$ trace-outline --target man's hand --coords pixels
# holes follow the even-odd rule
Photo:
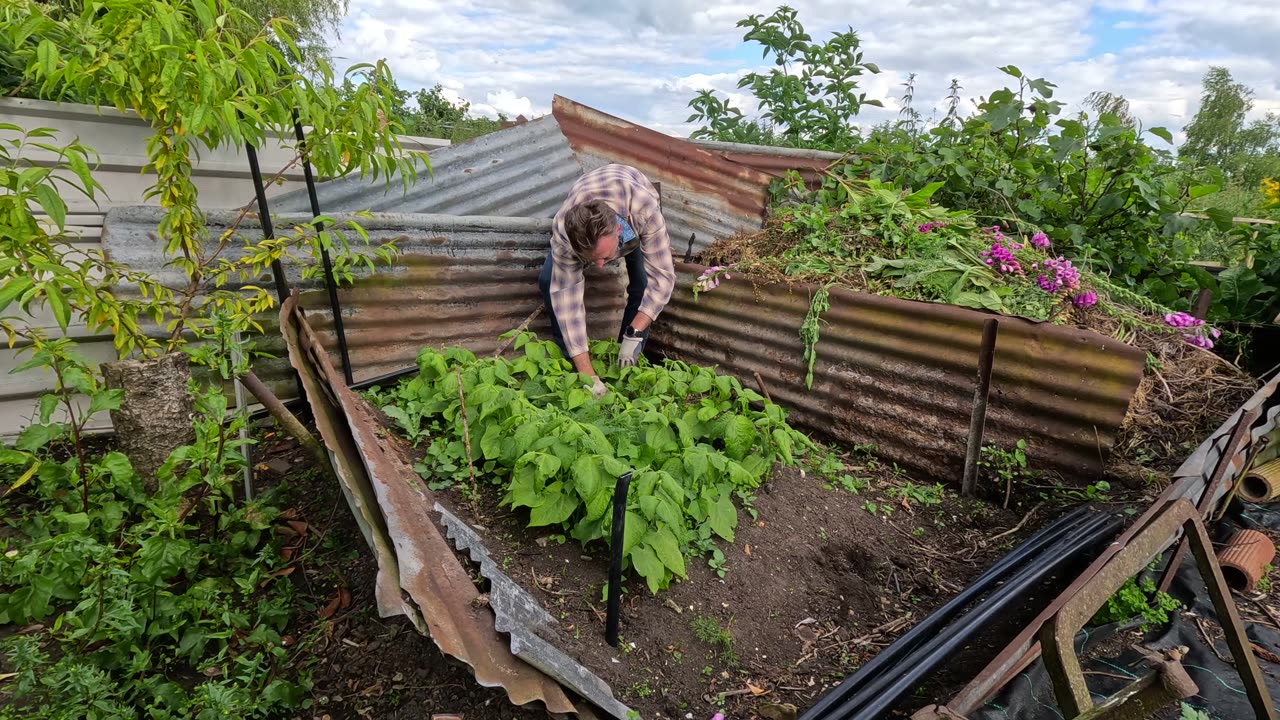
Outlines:
[[[636,337],[624,337],[621,342],[618,359],[618,365],[621,367],[631,367],[636,365],[638,361],[641,346],[644,341],[643,337],[638,336]]]
[[[607,386],[602,381],[599,377],[593,377],[594,383],[588,387],[594,398],[598,400],[604,397],[608,390]]]

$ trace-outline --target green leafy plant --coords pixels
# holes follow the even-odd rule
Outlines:
[[[8,638],[0,645],[18,680],[0,687],[0,702],[11,711],[6,717],[135,717],[140,711],[155,717],[260,717],[301,704],[305,687],[282,676],[289,663],[281,636],[289,619],[290,585],[275,581],[285,566],[269,530],[279,511],[263,499],[236,505],[231,502],[245,461],[239,431],[248,417],[240,411],[227,416],[227,400],[219,388],[193,386],[195,442],[175,450],[158,472],[158,489],[148,493],[126,457],[116,451],[92,456],[82,440],[89,419],[118,402],[118,393],[102,389],[90,366],[59,340],[38,350],[31,361],[47,364],[59,378],[55,389],[39,398],[40,421],[25,429],[14,447],[1,450],[0,476],[9,487],[0,509],[13,530],[0,539],[0,625],[41,623],[50,630]],[[85,411],[65,402],[73,391],[90,398]],[[38,468],[26,483],[12,482],[28,465]],[[53,407],[64,406],[64,419],[50,419]]]
[[[690,621],[690,627],[694,635],[698,640],[711,646],[717,651],[717,657],[722,664],[735,668],[740,662],[733,648],[733,638],[727,629],[721,626],[717,620],[711,617],[699,616]]]
[[[1181,603],[1166,593],[1159,591],[1151,578],[1143,576],[1139,578],[1130,578],[1106,603],[1093,618],[1093,624],[1103,624],[1126,621],[1136,617],[1142,617],[1144,630],[1148,625],[1163,626],[1169,622],[1169,613],[1181,607]]]
[[[1197,709],[1183,701],[1180,706],[1180,720],[1213,720],[1212,716],[1205,712]]]
[[[911,482],[907,482],[902,485],[890,487],[887,492],[890,497],[904,499],[927,507],[941,504],[945,491],[943,485],[939,483],[932,485],[917,485]]]
[[[1027,444],[1025,440],[1019,438],[1012,448],[1007,450],[993,445],[984,445],[978,464],[987,479],[1005,487],[1005,502],[1006,506],[1015,484],[1027,482],[1035,478],[1039,475],[1029,468],[1026,452]]]
[[[576,373],[554,345],[522,332],[512,344],[521,357],[478,359],[466,350],[424,350],[418,357],[419,375],[383,395],[385,412],[406,436],[427,447],[427,457],[415,467],[430,483],[452,482],[469,473],[466,445],[469,436],[474,465],[502,490],[502,505],[529,510],[529,526],[561,528],[584,545],[610,536],[613,487],[621,474],[633,470],[626,515],[623,564],[635,570],[655,593],[686,574],[685,557],[695,552],[711,555],[712,568],[723,572],[723,556],[716,557],[712,537],[732,541],[739,514],[734,499],[750,504],[749,492],[765,479],[776,461],[790,464],[812,444],[786,425],[784,411],[732,378],[678,362],[619,369],[608,364],[617,351],[616,343],[595,343],[592,356],[601,360],[596,370],[613,391],[598,401],[591,396],[588,378]]]
[[[774,66],[768,72],[748,72],[739,81],[738,88],[749,88],[760,109],[760,120],[748,120],[741,111],[709,91],[702,91],[688,104],[694,111],[688,122],[705,122],[709,125],[694,132],[692,137],[829,149],[844,149],[858,136],[854,120],[863,105],[882,107],[882,103],[859,92],[858,77],[881,72],[875,64],[864,61],[858,36],[852,29],[836,33],[824,42],[815,42],[804,29],[794,9],[783,6],[771,15],[752,15],[738,22],[738,27],[747,28],[742,40],[757,43],[763,48],[763,58],[773,57]]]

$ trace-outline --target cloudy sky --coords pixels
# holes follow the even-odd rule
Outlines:
[[[870,124],[893,115],[907,74],[917,73],[916,108],[926,115],[939,111],[950,80],[958,77],[968,100],[1006,84],[996,67],[1012,63],[1032,77],[1045,77],[1059,86],[1057,97],[1074,106],[1091,90],[1102,89],[1125,95],[1146,125],[1163,125],[1176,132],[1196,111],[1202,74],[1211,65],[1223,65],[1257,93],[1254,114],[1280,110],[1280,17],[1273,0],[917,0],[892,2],[881,0],[791,0],[815,41],[850,26],[859,33],[866,59],[884,71],[863,83],[869,97],[884,99],[887,110],[872,109],[861,118]],[[754,107],[735,88],[741,74],[763,67],[759,45],[743,43],[736,22],[749,14],[771,14],[779,2],[700,3],[689,0],[651,0],[608,8],[598,0],[353,0],[335,47],[337,66],[386,58],[402,87],[412,89],[440,84],[482,113],[533,116],[548,112],[555,93],[665,132],[686,136],[687,101],[700,89],[714,88],[736,99],[745,111]]]

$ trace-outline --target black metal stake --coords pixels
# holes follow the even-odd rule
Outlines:
[[[606,631],[606,642],[613,647],[618,647],[620,601],[621,589],[623,549],[627,499],[632,473],[628,472],[618,478],[615,488],[613,502],[613,519],[610,549],[611,557],[608,584]]]
[[[246,141],[245,145],[255,190],[264,239],[269,240],[274,239],[274,231],[269,211],[263,180],[256,150],[250,141]],[[272,261],[271,266],[279,301],[283,305],[289,294],[288,282],[280,262],[277,258]]]
[[[331,260],[327,249],[322,244],[320,250],[325,276],[325,281],[346,384],[350,386],[354,382],[346,337]],[[313,172],[304,148],[305,136],[296,109],[293,114],[295,134],[299,144],[307,190],[313,219],[321,214]],[[318,221],[315,225],[317,232],[321,231],[323,224]]]
[[[696,233],[691,233],[688,243],[686,251],[684,255],[684,262],[689,264],[692,260]]]
[[[978,360],[977,379],[974,397],[962,483],[962,495],[971,496],[976,492],[977,466],[983,439],[998,326],[998,320],[991,318],[984,321],[980,351]]]

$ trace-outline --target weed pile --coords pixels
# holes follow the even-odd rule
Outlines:
[[[434,490],[457,484],[475,503],[479,476],[500,490],[504,507],[529,509],[529,527],[555,527],[585,545],[608,538],[612,530],[612,499],[619,476],[633,472],[625,515],[624,564],[644,578],[653,594],[668,587],[674,577],[686,577],[685,556],[708,556],[709,563],[724,559],[713,538],[732,541],[738,520],[737,502],[750,508],[753,490],[765,480],[776,462],[794,464],[798,455],[814,447],[807,438],[786,425],[785,411],[729,377],[676,361],[619,369],[611,362],[618,352],[616,343],[592,343],[599,376],[612,389],[599,401],[592,396],[590,378],[576,372],[555,345],[523,332],[513,342],[521,357],[480,359],[464,349],[423,350],[418,357],[419,375],[386,392],[374,390],[371,397],[409,440],[426,452],[415,468]]]
[[[1115,464],[1164,472],[1172,469],[1206,434],[1222,422],[1257,386],[1249,374],[1210,351],[1221,332],[1184,313],[1175,313],[1093,271],[1088,256],[1074,261],[1058,255],[1048,237],[1030,227],[980,226],[969,213],[951,211],[929,201],[939,183],[908,194],[888,184],[856,178],[836,167],[826,173],[821,188],[809,191],[793,183],[790,198],[777,206],[762,231],[723,239],[704,251],[701,261],[711,266],[695,284],[694,293],[713,292],[722,276],[735,272],[757,283],[810,283],[921,301],[950,304],[1096,331],[1145,350],[1148,357],[1146,372],[1126,418],[1116,450]],[[800,328],[808,360],[814,359],[816,337]],[[817,293],[806,325],[816,322],[826,293]]]

